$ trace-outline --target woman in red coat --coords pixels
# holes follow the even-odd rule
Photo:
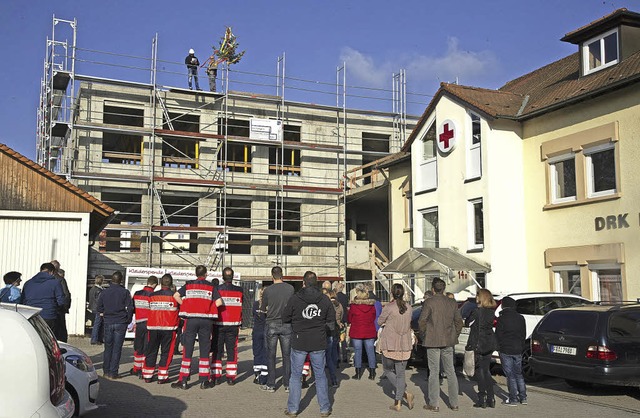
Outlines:
[[[349,306],[348,319],[350,326],[349,336],[352,342],[355,351],[354,358],[355,374],[353,378],[358,380],[363,376],[362,359],[362,355],[363,345],[367,353],[369,374],[369,379],[375,379],[376,360],[374,348],[374,343],[377,335],[375,325],[376,318],[375,299],[370,299],[367,291],[363,289],[356,290],[356,296]]]

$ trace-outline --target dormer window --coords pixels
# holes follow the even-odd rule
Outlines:
[[[618,29],[616,28],[597,37],[590,39],[582,44],[582,60],[584,67],[582,73],[586,75],[600,70],[616,64],[619,59]]]

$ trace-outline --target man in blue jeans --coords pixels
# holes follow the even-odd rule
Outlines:
[[[268,372],[267,383],[260,387],[264,390],[271,393],[275,392],[275,386],[276,374],[275,376],[277,343],[280,342],[280,347],[282,355],[283,367],[283,376],[282,381],[286,391],[288,391],[291,366],[290,357],[291,324],[285,324],[282,320],[282,313],[288,301],[294,293],[294,289],[292,285],[283,282],[283,272],[281,266],[274,266],[271,271],[273,280],[273,284],[265,288],[262,299],[261,312],[266,312],[266,327],[265,334],[267,353],[267,368]]]
[[[123,345],[128,324],[131,322],[134,308],[132,298],[130,292],[122,286],[123,280],[123,276],[120,271],[116,271],[112,275],[111,285],[106,289],[102,291],[98,299],[97,311],[99,315],[103,315],[104,329],[103,374],[106,379],[118,379],[120,375],[118,371]]]
[[[522,406],[527,404],[527,398],[525,382],[522,373],[522,353],[525,347],[526,331],[526,325],[524,317],[516,311],[516,303],[514,299],[510,297],[506,297],[501,300],[502,307],[495,331],[502,367],[507,380],[507,385],[509,393],[509,398],[501,403],[508,406],[517,406],[519,402]]]
[[[328,394],[328,385],[325,370],[325,360],[327,345],[327,332],[332,332],[335,328],[336,315],[334,307],[329,298],[320,291],[316,274],[308,270],[303,277],[303,288],[291,297],[284,310],[282,316],[284,323],[291,323],[292,328],[291,349],[291,372],[290,389],[285,416],[296,417],[300,406],[302,384],[301,380],[303,365],[308,354],[315,377],[315,385],[321,417],[328,417],[331,413],[331,404]]]

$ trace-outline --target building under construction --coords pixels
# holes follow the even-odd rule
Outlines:
[[[287,75],[285,55],[275,59],[276,75],[244,73],[232,66],[220,65],[217,92],[188,90],[184,63],[160,60],[157,36],[152,40],[150,58],[80,49],[76,45],[77,22],[53,18],[53,31],[47,43],[38,116],[38,161],[117,210],[90,251],[89,272],[90,276],[132,266],[186,268],[202,263],[215,270],[229,264],[245,279],[266,279],[275,264],[283,266],[286,277],[300,277],[307,270],[314,270],[322,279],[347,276],[347,239],[367,240],[366,226],[348,221],[345,203],[355,190],[369,181],[370,162],[399,151],[416,120],[407,116],[405,72],[390,75],[390,89],[385,91],[348,86],[345,65],[336,69],[336,83],[310,82]],[[386,100],[388,111],[356,110],[346,105],[351,101],[373,109]],[[365,192],[353,203],[371,211]],[[368,229],[387,228],[387,219],[377,219]],[[206,75],[201,70],[200,85],[207,85]],[[384,233],[376,246],[386,248]]]

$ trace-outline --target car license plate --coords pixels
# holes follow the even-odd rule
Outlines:
[[[551,345],[549,350],[553,353],[569,355],[576,355],[577,351],[578,350],[574,347],[569,347],[563,346]]]

